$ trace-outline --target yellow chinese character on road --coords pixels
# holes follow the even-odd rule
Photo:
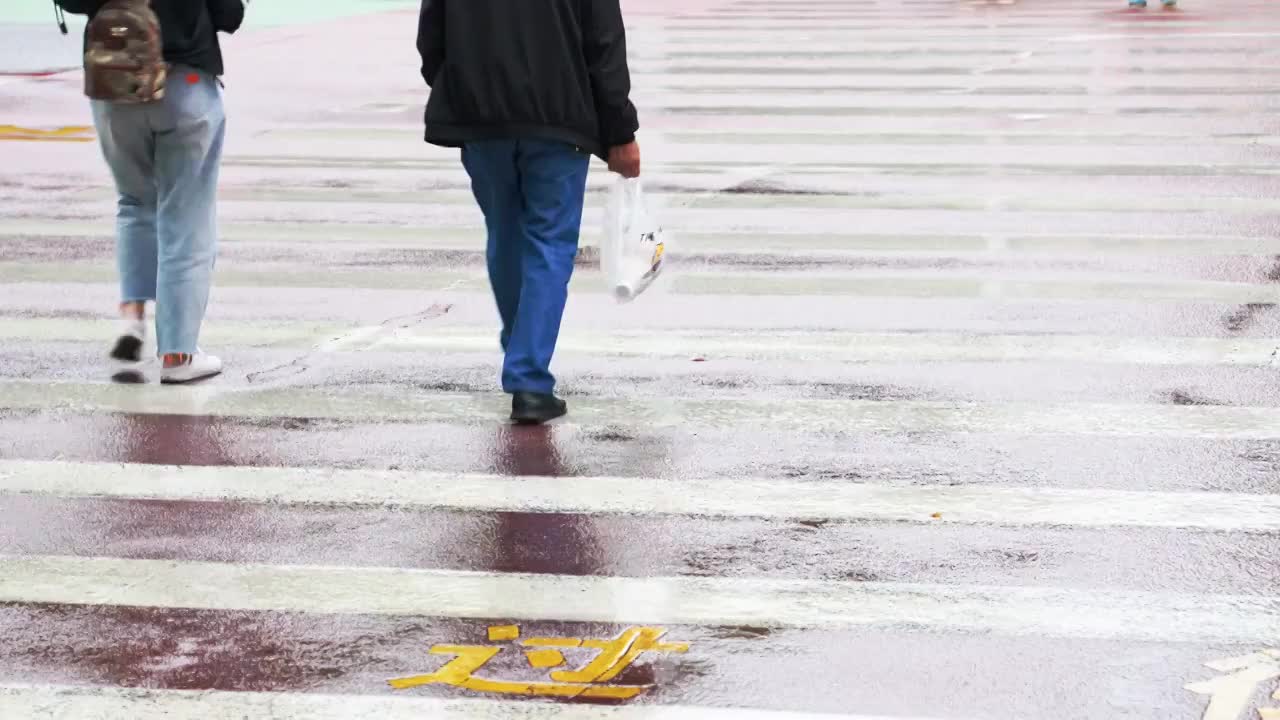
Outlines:
[[[455,658],[435,673],[389,680],[391,687],[402,690],[432,684],[444,684],[477,692],[532,696],[600,698],[622,700],[634,698],[652,687],[641,685],[606,685],[634,663],[644,653],[686,653],[689,644],[661,642],[666,630],[649,627],[634,627],[609,640],[570,638],[530,638],[520,641],[520,629],[514,625],[489,627],[489,641],[494,642],[516,642],[523,647],[530,668],[550,671],[551,682],[508,681],[479,677],[475,674],[504,650],[502,646],[436,645],[429,651],[434,655],[451,655]],[[595,657],[579,670],[566,669],[565,649],[583,649],[596,651]]]

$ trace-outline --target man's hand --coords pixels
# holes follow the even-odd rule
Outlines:
[[[610,171],[620,174],[625,178],[631,179],[639,177],[641,173],[641,152],[637,142],[633,142],[626,145],[621,145],[610,148],[608,156],[608,167]]]

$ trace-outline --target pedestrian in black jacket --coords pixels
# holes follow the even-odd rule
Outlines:
[[[118,189],[117,262],[120,278],[122,327],[110,353],[113,379],[122,382],[144,382],[147,378],[143,349],[148,334],[145,319],[147,302],[156,302],[156,349],[161,358],[160,380],[165,383],[186,383],[220,374],[222,361],[199,350],[198,342],[209,296],[216,251],[216,190],[226,124],[219,76],[225,71],[217,32],[235,33],[244,19],[243,0],[150,0],[149,5],[159,23],[161,52],[167,72],[161,99],[135,104],[94,98],[91,106],[101,147]],[[87,15],[91,25],[108,0],[55,0],[65,11]],[[136,28],[112,27],[113,32],[132,33]],[[85,56],[88,63],[99,55],[93,51]]]
[[[486,222],[488,272],[503,326],[500,338],[505,355],[502,388],[513,395],[513,421],[538,424],[566,414],[566,404],[554,395],[555,381],[549,368],[556,344],[578,245],[589,159],[593,153],[608,161],[610,170],[631,178],[640,175],[640,150],[634,139],[639,123],[631,101],[625,32],[619,0],[422,0],[418,42],[424,79],[432,89],[425,115],[427,142],[462,149],[462,159]]]

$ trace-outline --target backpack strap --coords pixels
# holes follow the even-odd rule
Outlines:
[[[65,12],[61,6],[55,0],[53,1],[55,12],[55,20],[62,35],[69,35],[69,29],[66,20]]]

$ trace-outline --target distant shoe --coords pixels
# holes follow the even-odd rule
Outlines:
[[[218,357],[198,352],[196,354],[188,356],[185,363],[171,367],[161,367],[161,384],[182,384],[195,382],[217,376],[222,372],[223,366],[222,362]]]
[[[525,425],[537,425],[552,421],[567,414],[567,403],[551,394],[523,392],[513,393],[513,407],[511,419],[518,424]]]
[[[1163,5],[1165,9],[1176,9],[1178,5],[1178,0],[1163,0]]]
[[[137,384],[147,382],[144,370],[143,349],[145,344],[147,329],[146,324],[143,320],[127,319],[122,322],[120,333],[109,354],[109,359],[113,381],[118,383]]]
[[[1129,0],[1129,8],[1146,8],[1148,5],[1147,0]]]

